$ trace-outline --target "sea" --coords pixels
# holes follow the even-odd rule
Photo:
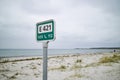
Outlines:
[[[114,50],[118,52],[120,52],[120,49],[48,49],[48,55],[54,55],[69,54],[86,54],[90,53],[88,54],[93,53],[104,53],[108,52],[109,53],[114,52]],[[0,58],[5,57],[17,57],[32,56],[42,56],[43,54],[43,50],[41,49],[0,49]]]

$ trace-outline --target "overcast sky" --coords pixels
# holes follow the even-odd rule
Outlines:
[[[51,19],[54,19],[56,23],[56,39],[54,42],[50,42],[49,44],[49,48],[67,49],[70,48],[79,48],[100,47],[120,47],[120,0],[0,0],[0,48],[2,49],[6,49],[10,48],[14,49],[38,49],[42,48],[42,43],[38,43],[36,40],[36,23],[39,22]]]

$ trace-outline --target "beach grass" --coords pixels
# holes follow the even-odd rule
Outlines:
[[[64,80],[76,80],[77,77],[77,79],[80,78],[85,77],[85,76],[79,73],[75,73],[65,78]]]
[[[74,74],[68,77],[73,78],[80,78],[84,76],[78,73],[77,73],[75,74]]]
[[[4,59],[4,60],[0,62],[1,63],[6,63],[10,61],[9,59]]]
[[[73,66],[71,68],[72,70],[77,69],[79,69],[83,67],[79,64],[73,64]]]
[[[61,69],[66,69],[66,66],[64,65],[62,65],[58,68]]]
[[[81,59],[77,59],[75,63],[81,63],[83,61]]]
[[[30,58],[22,59],[12,60],[6,59],[0,62],[0,63],[4,63],[13,62],[25,61],[36,60],[43,59],[38,57],[36,58]]]
[[[103,56],[103,57],[99,59],[99,62],[88,64],[84,67],[95,67],[101,65],[101,64],[106,66],[111,66],[112,65],[111,62],[114,63],[118,63],[120,60],[120,55],[118,54],[114,54],[111,56]],[[105,63],[106,64],[104,64],[104,63]]]
[[[120,59],[120,55],[116,54],[111,55],[113,56],[107,56],[100,58],[99,64],[100,63],[105,63],[114,62],[118,62]]]
[[[15,74],[11,76],[7,76],[6,74],[2,74],[3,76],[7,78],[7,80],[14,80],[15,79],[16,80],[16,76],[20,74],[18,72],[16,73]]]
[[[68,68],[64,65],[62,65],[60,66],[55,68],[51,68],[48,70],[62,70],[62,71]]]
[[[16,77],[18,74],[19,76],[18,72],[16,73],[10,77],[8,78],[12,80],[17,78]]]

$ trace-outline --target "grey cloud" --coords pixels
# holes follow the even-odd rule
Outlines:
[[[35,0],[28,0],[24,1],[24,3],[22,5],[23,11],[24,9],[27,13],[31,14],[44,15],[48,15],[53,14],[51,15],[58,14],[60,11],[55,7],[57,6],[53,6],[50,2],[51,1],[43,0],[37,0],[39,1]]]
[[[110,0],[104,0],[106,1],[100,0],[78,0],[80,1],[74,0],[49,0],[51,1],[43,0],[10,0],[12,1],[6,0],[1,0],[0,3],[0,48],[41,48],[40,43],[36,43],[36,24],[37,22],[53,18],[56,22],[56,39],[55,41],[50,43],[50,48],[69,48],[84,47],[88,47],[109,46],[120,46],[120,37],[119,39],[120,31],[120,27],[119,20],[120,22],[119,12],[120,10],[118,5],[119,1],[115,0],[114,1]]]
[[[120,0],[87,0],[86,2],[87,4],[91,4],[93,6],[98,8],[102,8],[105,12],[112,13],[116,15],[120,15],[120,7],[119,3],[120,5]]]
[[[65,3],[71,6],[70,8],[75,8],[80,6],[80,7],[84,6],[88,6],[88,5],[95,8],[103,10],[105,13],[109,13],[117,16],[120,16],[120,7],[119,3],[120,5],[120,0],[78,0],[80,1],[76,0],[68,0],[64,1],[67,2]],[[68,1],[69,1],[69,2],[68,3]]]

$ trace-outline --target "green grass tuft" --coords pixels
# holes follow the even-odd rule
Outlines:
[[[77,59],[76,62],[77,63],[81,63],[83,61],[81,59]]]
[[[66,69],[66,66],[62,65],[58,68],[61,69]]]

